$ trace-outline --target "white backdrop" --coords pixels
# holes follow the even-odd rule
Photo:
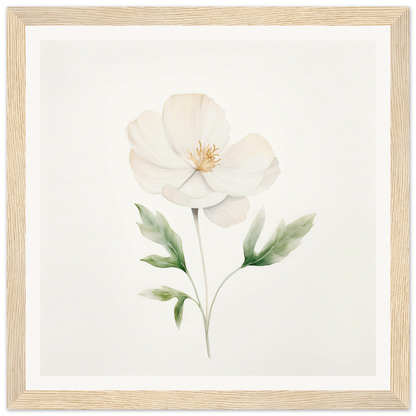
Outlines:
[[[45,42],[41,45],[41,374],[51,375],[375,375],[375,42],[294,41],[264,42],[214,41],[162,42]],[[128,163],[129,146],[123,129],[144,110],[161,111],[164,101],[173,93],[200,92],[209,95],[224,109],[231,128],[231,143],[250,133],[261,133],[271,144],[281,164],[282,173],[271,190],[251,198],[248,220],[224,231],[201,216],[211,295],[222,279],[242,262],[242,241],[261,204],[265,204],[267,221],[260,245],[283,217],[288,222],[306,214],[317,211],[316,224],[299,248],[279,265],[242,270],[225,285],[214,311],[211,328],[212,360],[206,359],[201,318],[195,304],[186,304],[181,331],[177,330],[173,320],[173,303],[158,303],[136,296],[139,291],[164,284],[191,293],[186,276],[181,271],[156,269],[138,260],[152,253],[163,254],[163,249],[145,239],[135,224],[139,219],[135,201],[164,214],[183,240],[187,261],[202,290],[202,276],[191,212],[142,191],[134,179]]]

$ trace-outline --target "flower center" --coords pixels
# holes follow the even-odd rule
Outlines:
[[[213,168],[217,165],[220,160],[219,155],[215,152],[219,150],[213,145],[208,144],[204,148],[199,140],[199,148],[196,148],[194,152],[191,152],[188,150],[189,155],[186,157],[195,163],[196,169],[202,172],[211,172]]]

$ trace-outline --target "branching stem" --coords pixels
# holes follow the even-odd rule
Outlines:
[[[194,289],[196,300],[192,298],[189,299],[191,299],[196,303],[200,310],[203,318],[204,325],[205,337],[207,352],[208,357],[211,358],[210,346],[208,330],[208,325],[205,313],[202,307],[198,292],[193,280],[189,272],[186,269],[186,273]]]
[[[227,280],[232,276],[238,271],[244,267],[242,266],[240,266],[226,277],[218,288],[215,294],[210,307],[209,312],[207,312],[207,327],[209,331],[210,320],[211,318],[212,309],[215,301],[220,290]]]
[[[198,208],[191,208],[192,212],[197,235],[199,244],[202,266],[205,285],[205,298],[206,306],[205,313],[201,305],[197,290],[191,276],[188,271],[187,274],[194,288],[195,293],[197,298],[197,302],[196,302],[200,309],[204,320],[205,334],[206,343],[208,356],[211,358],[209,338],[209,328],[212,310],[214,304],[218,294],[220,290],[227,280],[239,270],[244,267],[242,266],[239,267],[225,278],[217,290],[212,301],[211,306],[209,306],[208,287],[208,283],[206,271],[205,261],[200,230],[199,223],[198,212]]]
[[[203,272],[205,287],[205,297],[206,309],[206,313],[208,313],[209,302],[208,293],[208,283],[206,271],[205,261],[203,249],[201,236],[200,231],[198,213],[198,209],[196,208],[191,208],[192,212],[196,230],[197,235],[199,244],[201,259]]]

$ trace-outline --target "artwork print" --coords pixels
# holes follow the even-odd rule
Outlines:
[[[136,205],[141,222],[137,223],[143,236],[155,243],[163,246],[169,256],[144,253],[141,260],[153,267],[166,269],[176,268],[181,270],[190,283],[190,291],[186,293],[166,285],[154,288],[147,288],[139,293],[144,298],[163,302],[174,300],[173,311],[174,321],[180,329],[187,302],[194,302],[199,308],[204,332],[207,357],[212,357],[209,334],[210,326],[215,324],[215,303],[224,284],[241,269],[275,265],[284,259],[301,244],[303,238],[313,227],[315,213],[306,215],[288,224],[283,220],[276,226],[268,225],[264,231],[267,208],[263,205],[251,225],[247,225],[247,234],[244,241],[234,241],[241,246],[242,258],[235,258],[236,269],[232,271],[225,271],[222,283],[216,288],[211,286],[205,265],[213,260],[205,256],[199,222],[199,217],[202,211],[212,223],[212,227],[228,228],[245,221],[250,205],[249,199],[251,195],[267,192],[277,182],[280,173],[279,162],[274,150],[266,139],[259,134],[250,133],[235,143],[229,143],[231,127],[227,121],[225,111],[212,98],[200,93],[187,94],[175,94],[166,100],[161,114],[145,110],[133,121],[128,124],[126,132],[131,147],[130,164],[136,179],[143,191],[155,195],[161,194],[169,201],[184,208],[182,215],[192,215],[195,226],[195,238],[199,246],[201,266],[199,270],[190,270],[187,265],[187,255],[183,249],[180,230],[173,230],[169,224],[169,219],[159,212],[154,213],[138,201]],[[262,232],[270,236],[262,248],[256,244]],[[234,300],[229,298],[222,300],[232,307]],[[224,247],[224,256],[227,256],[227,247]]]
[[[105,37],[98,28],[76,28],[79,38],[45,29],[29,28],[42,39],[27,45],[35,57],[28,57],[28,68],[40,68],[40,79],[35,70],[27,90],[40,95],[29,102],[27,165],[28,300],[29,325],[40,330],[27,341],[42,379],[30,385],[47,390],[60,377],[59,388],[71,390],[70,377],[82,377],[85,388],[147,390],[237,389],[314,389],[315,383],[308,377],[331,377],[322,388],[345,388],[331,378],[377,376],[379,325],[388,325],[388,316],[378,318],[379,278],[388,279],[389,265],[380,244],[389,251],[389,129],[376,123],[389,120],[389,84],[378,93],[378,47],[371,28],[341,28],[229,27],[142,27],[111,28]],[[385,113],[377,110],[386,91]],[[381,74],[389,79],[389,60]],[[301,376],[303,384],[291,385]]]

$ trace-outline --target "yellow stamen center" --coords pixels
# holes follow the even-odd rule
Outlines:
[[[196,169],[202,172],[211,172],[213,168],[217,165],[220,160],[219,155],[215,152],[219,150],[213,145],[208,144],[204,148],[199,140],[199,148],[196,148],[194,152],[191,152],[188,150],[189,155],[186,157],[195,163]]]

